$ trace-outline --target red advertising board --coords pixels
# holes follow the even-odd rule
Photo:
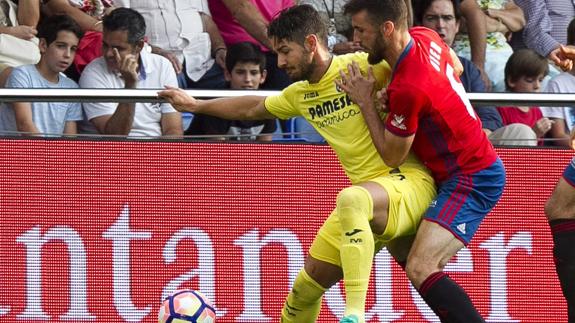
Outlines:
[[[218,310],[219,322],[278,322],[280,309],[292,281],[302,264],[316,230],[334,206],[336,193],[349,184],[328,146],[297,144],[231,144],[221,143],[19,140],[3,139],[0,145],[0,322],[66,321],[71,322],[155,322],[162,297],[179,288],[199,289],[214,302]],[[566,309],[553,266],[551,237],[543,212],[543,205],[573,153],[565,150],[529,149],[498,149],[507,169],[507,185],[503,198],[484,222],[472,243],[447,265],[446,271],[467,290],[488,322],[566,322]],[[404,274],[384,250],[376,257],[368,303],[368,322],[413,322],[438,321],[409,284]],[[343,292],[338,284],[326,294],[319,322],[336,322],[343,311]]]

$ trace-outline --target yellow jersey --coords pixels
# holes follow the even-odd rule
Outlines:
[[[318,131],[335,152],[347,176],[353,184],[364,182],[377,177],[387,175],[392,169],[385,164],[374,146],[359,106],[351,101],[350,97],[333,82],[340,77],[339,70],[347,70],[347,66],[353,61],[357,62],[363,74],[367,76],[367,70],[369,66],[366,53],[353,53],[345,55],[334,56],[327,71],[318,83],[311,84],[307,81],[295,82],[283,90],[281,94],[267,97],[265,101],[265,107],[272,114],[281,119],[302,116]],[[391,69],[387,62],[383,61],[373,66],[374,74],[377,80],[376,88],[380,89],[389,83],[391,75]],[[400,168],[401,173],[414,169],[419,171],[428,172],[426,168],[410,153],[409,157]]]

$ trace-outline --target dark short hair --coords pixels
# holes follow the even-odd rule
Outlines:
[[[506,88],[508,88],[508,80],[515,81],[522,77],[536,77],[540,75],[546,76],[549,71],[549,66],[546,58],[540,55],[536,52],[530,49],[520,49],[515,51],[514,51],[507,61],[505,68],[505,80]]]
[[[575,45],[575,19],[572,19],[568,26],[567,31],[567,45]]]
[[[81,28],[76,21],[67,15],[54,15],[43,19],[38,27],[38,38],[42,38],[46,40],[47,45],[49,45],[56,40],[59,32],[62,31],[67,31],[71,32],[76,35],[79,39],[83,37],[83,32]]]
[[[306,37],[311,34],[315,34],[323,45],[327,47],[327,27],[320,15],[312,6],[303,4],[305,5],[296,5],[283,10],[273,19],[268,28],[268,37],[280,40],[293,41],[303,46]]]
[[[128,31],[128,41],[130,44],[134,44],[139,41],[144,39],[146,30],[146,26],[145,21],[142,15],[134,9],[121,7],[114,10],[103,18],[103,29],[106,31]]]
[[[439,0],[419,0],[417,1],[413,1],[414,5],[413,12],[414,10],[414,23],[417,25],[422,25],[424,16],[425,13],[428,9],[434,2]],[[460,0],[450,0],[452,3],[454,11],[454,16],[458,22],[461,18]]]
[[[354,15],[365,10],[372,24],[376,25],[380,25],[387,21],[391,21],[397,26],[407,29],[408,27],[408,10],[404,0],[350,0],[344,7],[344,13],[350,15]]]
[[[227,70],[231,73],[236,64],[241,63],[251,63],[259,65],[260,71],[261,72],[265,71],[266,61],[266,57],[256,44],[248,42],[240,42],[228,47],[226,58],[225,62]]]

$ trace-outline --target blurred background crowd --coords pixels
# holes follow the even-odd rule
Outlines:
[[[230,90],[281,90],[291,83],[274,53],[272,42],[267,36],[267,25],[278,12],[295,4],[309,4],[321,13],[329,27],[328,46],[334,56],[363,50],[354,37],[350,19],[343,14],[344,0],[28,0],[0,0],[0,88],[99,88],[158,89],[169,86],[191,89]],[[549,62],[558,53],[560,45],[575,45],[575,1],[566,0],[406,0],[411,7],[412,24],[434,29],[455,51],[465,67],[461,80],[467,92],[532,92],[575,93],[575,72],[562,72]],[[236,121],[178,112],[167,103],[140,103],[15,102],[0,104],[0,133],[4,135],[70,136],[75,135],[111,135],[139,138],[184,138],[219,140],[250,140],[257,141],[290,140],[321,142],[321,138],[303,118],[284,120]],[[572,147],[572,137],[575,121],[575,109],[569,106],[551,107],[524,106],[502,107],[476,106],[476,111],[490,140],[497,145],[541,146],[546,145]]]

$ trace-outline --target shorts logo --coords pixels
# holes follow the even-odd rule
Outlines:
[[[350,232],[345,232],[345,235],[348,236],[352,236],[363,231],[364,230],[358,229],[357,228],[352,231]]]
[[[466,234],[466,223],[462,223],[460,224],[456,227],[461,233]]]
[[[432,200],[430,203],[429,207],[433,208],[437,206],[437,200]]]
[[[400,115],[393,115],[393,120],[391,120],[391,124],[395,127],[402,130],[406,130],[407,129],[404,123],[403,125],[404,120],[405,122],[405,117]]]

